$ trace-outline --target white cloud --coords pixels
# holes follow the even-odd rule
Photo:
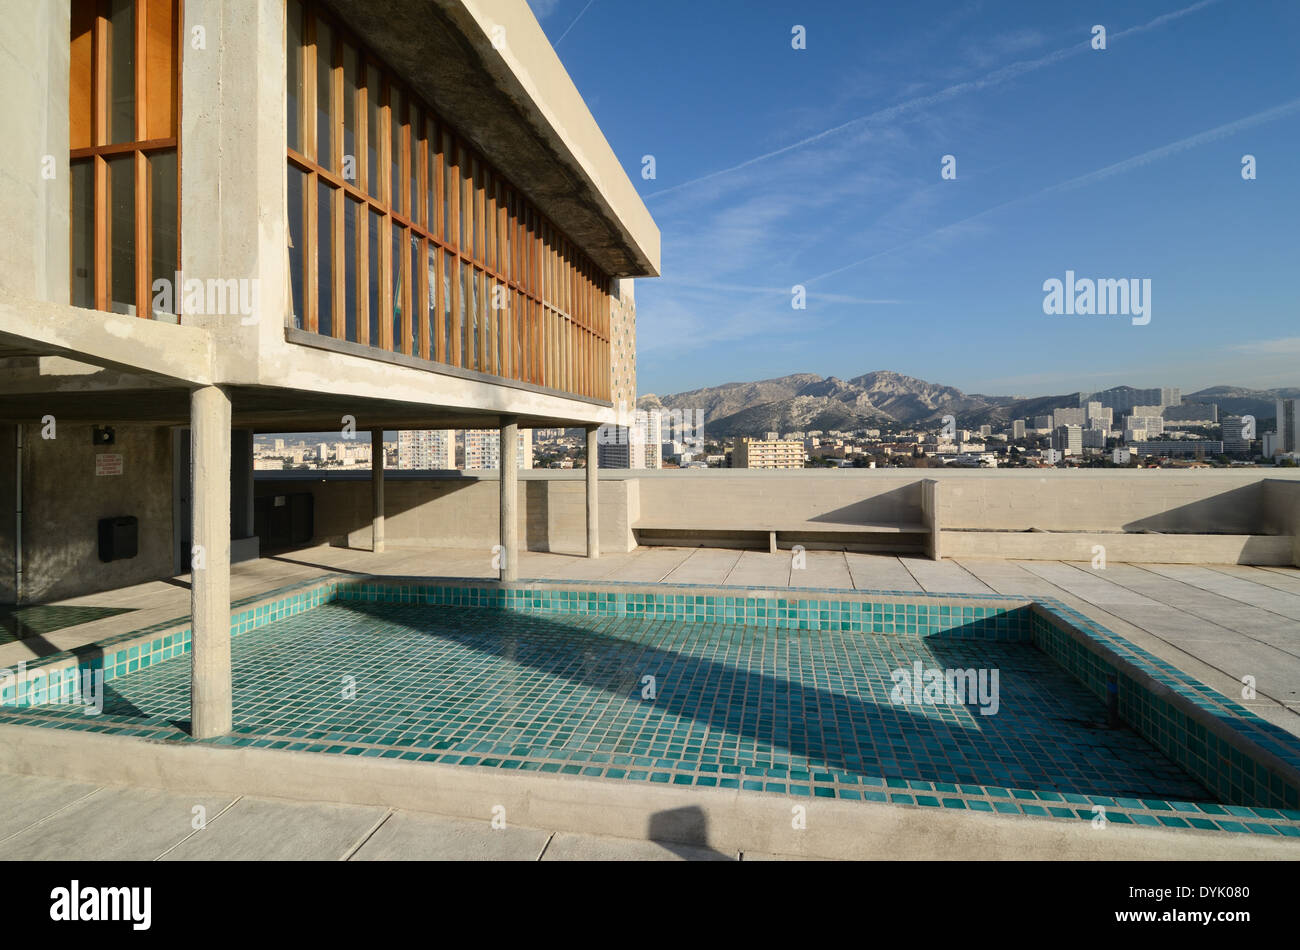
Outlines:
[[[559,5],[560,0],[528,0],[529,5],[536,18],[540,21],[545,19],[555,12]]]

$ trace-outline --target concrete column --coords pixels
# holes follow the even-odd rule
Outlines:
[[[191,731],[195,738],[209,738],[229,733],[232,723],[231,640],[230,631],[230,542],[231,510],[230,475],[231,447],[231,406],[228,395],[219,387],[206,386],[191,393],[192,516],[191,599],[192,640]]]
[[[517,510],[518,488],[518,433],[517,416],[503,416],[500,420],[500,480],[500,516],[499,531],[501,551],[500,570],[500,580],[504,582],[515,581],[518,576],[517,564],[518,554],[518,517]]]
[[[586,429],[587,452],[586,489],[587,558],[599,558],[598,473],[598,427],[590,426]]]
[[[372,479],[372,552],[381,554],[385,548],[385,527],[384,468],[383,429],[371,429],[372,461],[371,467]]]

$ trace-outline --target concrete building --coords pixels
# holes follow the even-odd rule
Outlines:
[[[1012,421],[1011,432],[1011,437],[1015,440],[1024,439],[1026,431],[1026,421],[1022,419]]]
[[[454,430],[440,429],[436,430],[404,430],[397,433],[397,468],[405,470],[456,470],[456,443]]]
[[[1058,428],[1065,425],[1082,427],[1086,425],[1088,420],[1087,410],[1083,408],[1061,408],[1053,411],[1053,428]]]
[[[1218,423],[1220,418],[1218,405],[1211,403],[1185,403],[1166,407],[1162,414],[1166,422],[1174,422],[1186,424],[1213,425]]]
[[[768,439],[761,440],[745,438],[738,442],[732,454],[732,468],[772,469],[800,469],[804,467],[805,457],[802,442],[790,440]]]
[[[1,165],[9,179],[0,207],[0,492],[0,602],[34,603],[192,572],[193,733],[206,738],[231,728],[229,563],[257,555],[252,447],[254,432],[315,431],[336,442],[347,430],[497,429],[506,470],[499,482],[501,578],[516,577],[518,489],[515,460],[518,427],[583,427],[593,450],[596,427],[615,420],[614,403],[635,399],[633,279],[658,274],[660,233],[525,0],[139,0],[107,4],[74,0],[30,6],[6,19]],[[372,464],[371,548],[384,550],[383,459]],[[586,481],[588,555],[599,554],[595,470]],[[124,543],[97,557],[100,522],[122,525]]]
[[[1050,414],[1048,415],[1034,417],[1034,428],[1040,432],[1050,432],[1054,427],[1054,415]]]
[[[1052,448],[1059,452],[1065,457],[1082,455],[1083,442],[1082,437],[1082,428],[1078,425],[1062,425],[1055,429],[1052,436]]]
[[[1224,445],[1223,441],[1199,440],[1151,440],[1135,445],[1134,450],[1137,455],[1144,457],[1192,458],[1218,455],[1224,453]]]
[[[466,430],[464,434],[464,471],[499,470],[501,461],[501,448],[498,430]],[[516,437],[517,469],[533,469],[533,447],[532,430],[520,428]]]
[[[1276,403],[1276,414],[1277,452],[1288,453],[1300,452],[1300,400],[1292,399],[1278,399]]]
[[[1099,402],[1103,408],[1110,408],[1119,413],[1132,413],[1136,406],[1178,406],[1181,402],[1181,390],[1177,387],[1145,389],[1135,389],[1127,387],[1119,387],[1114,389],[1093,393],[1080,393],[1079,398],[1079,405],[1085,407],[1091,402]]]
[[[1244,455],[1250,453],[1252,440],[1245,435],[1245,425],[1241,416],[1232,415],[1224,418],[1222,424],[1222,432],[1223,450],[1226,454],[1235,455]]]

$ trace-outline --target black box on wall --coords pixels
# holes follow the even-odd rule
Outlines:
[[[99,519],[98,527],[99,559],[103,562],[109,562],[120,559],[134,558],[138,552],[138,519],[132,516]]]

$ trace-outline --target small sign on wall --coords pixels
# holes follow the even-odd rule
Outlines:
[[[123,474],[124,458],[122,454],[106,453],[98,453],[95,457],[95,476],[115,476]]]

